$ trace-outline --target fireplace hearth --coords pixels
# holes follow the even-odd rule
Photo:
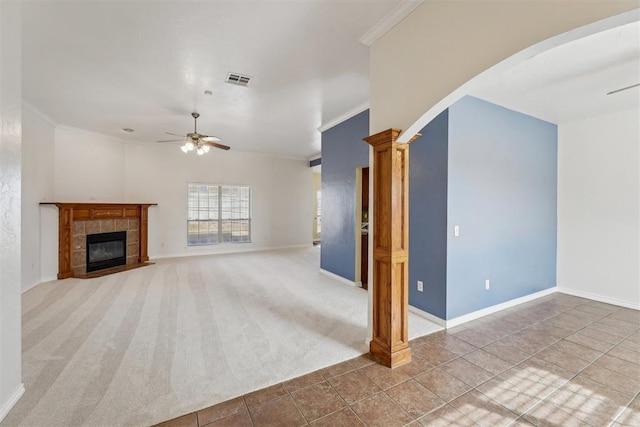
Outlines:
[[[126,231],[114,232],[94,234],[90,234],[86,235],[86,269],[87,273],[126,264],[126,250],[127,246]]]

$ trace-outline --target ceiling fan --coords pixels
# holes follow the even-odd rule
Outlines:
[[[229,150],[230,146],[218,143],[222,140],[215,136],[204,135],[197,132],[197,120],[200,115],[196,111],[190,114],[194,119],[194,131],[185,135],[180,135],[168,132],[165,132],[166,134],[180,137],[183,139],[163,140],[157,142],[162,143],[184,141],[185,143],[181,148],[184,153],[186,153],[195,149],[198,155],[202,155],[209,151],[210,147],[219,148],[225,150]]]

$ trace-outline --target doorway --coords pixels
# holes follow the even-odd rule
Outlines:
[[[355,261],[355,281],[359,283],[363,289],[368,290],[368,250],[369,246],[368,242],[369,220],[369,167],[356,168],[356,195],[355,199],[356,203],[355,210]]]

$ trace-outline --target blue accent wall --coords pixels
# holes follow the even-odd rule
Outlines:
[[[556,282],[557,170],[557,126],[475,98],[466,97],[449,108],[448,187],[447,320],[555,286]],[[453,237],[453,225],[460,225],[460,237]],[[490,279],[490,290],[485,290],[485,279]]]
[[[438,116],[419,132],[423,135],[410,146],[409,165],[409,285],[409,304],[443,319],[446,319],[447,273],[446,267],[447,249],[447,186],[448,164],[448,110]],[[424,292],[418,292],[416,284],[419,279],[424,283]]]
[[[369,166],[369,146],[363,140],[369,133],[369,111],[367,110],[338,125],[333,127],[322,133],[322,219],[321,268],[352,281],[355,279],[355,236],[356,168]]]

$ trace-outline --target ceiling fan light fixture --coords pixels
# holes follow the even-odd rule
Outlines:
[[[187,141],[185,144],[186,149],[187,147],[187,151],[192,151],[195,147],[194,143],[192,141]]]
[[[203,148],[199,147],[198,146],[197,153],[198,155],[202,155],[206,153],[205,152]]]
[[[182,149],[183,153],[187,153],[189,150],[186,144],[182,146],[181,147],[181,151]]]
[[[211,148],[207,145],[204,145],[202,148],[202,150],[205,152],[203,153],[208,153],[210,149]]]

